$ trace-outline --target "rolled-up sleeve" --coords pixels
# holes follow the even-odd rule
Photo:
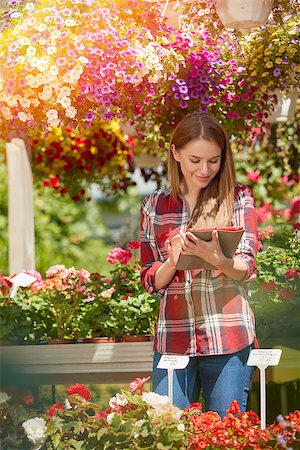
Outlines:
[[[256,256],[258,249],[257,226],[257,215],[255,203],[251,190],[248,186],[240,185],[237,191],[234,204],[234,226],[242,226],[245,230],[236,251],[235,256],[243,260],[247,266],[247,273],[243,281],[250,281],[256,278],[256,273],[257,269],[256,262]]]
[[[140,222],[140,240],[141,244],[140,249],[141,261],[142,267],[140,273],[142,285],[148,293],[161,297],[165,294],[165,289],[155,290],[154,284],[156,271],[164,262],[160,256],[158,251],[154,227],[155,209],[153,206],[154,199],[152,194],[144,199],[141,207]]]

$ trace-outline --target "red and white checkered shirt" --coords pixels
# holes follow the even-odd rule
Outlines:
[[[190,356],[231,354],[242,349],[256,341],[254,317],[247,300],[248,296],[246,281],[255,277],[256,267],[256,255],[258,247],[257,234],[257,221],[255,204],[250,188],[236,183],[232,226],[242,226],[245,230],[239,244],[235,255],[244,260],[248,268],[248,272],[245,280],[241,282],[235,281],[218,270],[177,270],[171,283],[158,291],[154,290],[154,279],[157,269],[169,257],[165,248],[165,241],[180,231],[185,232],[189,218],[186,204],[181,197],[174,199],[170,194],[170,190],[158,190],[144,199],[141,209],[141,259],[142,263],[141,280],[144,287],[149,293],[159,296],[161,300],[154,342],[154,350],[166,354],[182,354]]]

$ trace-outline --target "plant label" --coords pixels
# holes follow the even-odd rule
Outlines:
[[[253,349],[255,350],[251,350],[247,363],[247,365],[252,366],[262,367],[275,366],[279,364],[280,358],[282,353],[282,349]]]
[[[182,369],[186,368],[189,362],[189,357],[184,355],[162,355],[162,356],[158,364],[157,368],[162,369]]]
[[[16,286],[26,287],[33,283],[33,282],[37,280],[37,278],[28,274],[24,273],[19,273],[10,279],[11,283],[12,283]]]

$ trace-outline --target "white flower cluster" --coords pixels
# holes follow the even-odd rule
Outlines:
[[[142,63],[145,69],[141,69],[139,75],[141,80],[146,75],[151,74],[148,77],[148,81],[155,84],[162,80],[167,80],[168,76],[178,73],[180,67],[179,63],[184,61],[184,57],[171,48],[166,48],[158,44],[154,43],[150,43],[145,46],[137,45],[138,57]]]
[[[27,436],[28,440],[34,444],[34,446],[31,450],[36,450],[40,449],[45,440],[45,436],[46,422],[43,418],[37,417],[35,417],[24,422],[22,425],[24,429]]]
[[[142,398],[151,408],[147,412],[148,416],[152,417],[159,417],[163,416],[163,417],[178,421],[181,418],[183,411],[177,407],[172,404],[167,396],[163,396],[153,392],[145,392],[142,394]]]

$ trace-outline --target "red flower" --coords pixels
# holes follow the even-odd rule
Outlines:
[[[34,402],[34,397],[31,391],[30,390],[26,390],[23,394],[21,398],[21,402],[25,405],[32,405]]]
[[[299,274],[296,269],[291,269],[287,270],[284,276],[286,280],[292,279],[294,278],[298,278],[299,276]]]
[[[202,411],[202,403],[196,402],[194,402],[190,404],[189,408],[193,408],[198,410],[201,411]]]
[[[258,171],[251,171],[247,173],[247,177],[251,182],[256,183],[260,178],[260,172]]]
[[[47,410],[47,415],[50,417],[55,416],[58,410],[64,410],[65,408],[65,406],[61,403],[58,402],[54,404]]]
[[[100,411],[94,415],[93,418],[98,419],[98,420],[102,418],[106,419],[108,415],[109,414],[105,411]]]
[[[233,400],[235,401],[231,402],[229,409],[228,408],[227,413],[236,414],[240,412],[239,404],[237,400]]]
[[[144,385],[151,377],[149,376],[150,377],[145,377],[141,379],[142,378],[137,378],[132,382],[130,384],[130,392],[133,393],[137,391],[141,391]]]
[[[293,300],[295,293],[295,291],[291,288],[283,288],[279,290],[279,294],[283,299],[288,300]]]
[[[9,279],[0,274],[0,294],[3,295],[8,295],[10,289],[12,285],[12,284]]]
[[[132,240],[126,244],[126,248],[129,250],[133,250],[141,248],[140,247],[140,242],[136,240]]]
[[[271,280],[267,282],[262,282],[261,287],[261,291],[264,292],[268,293],[269,292],[273,292],[277,290],[277,286],[275,282]]]
[[[90,402],[91,394],[90,392],[85,385],[81,384],[76,384],[71,386],[67,389],[67,395],[74,395],[76,394],[80,396]]]

